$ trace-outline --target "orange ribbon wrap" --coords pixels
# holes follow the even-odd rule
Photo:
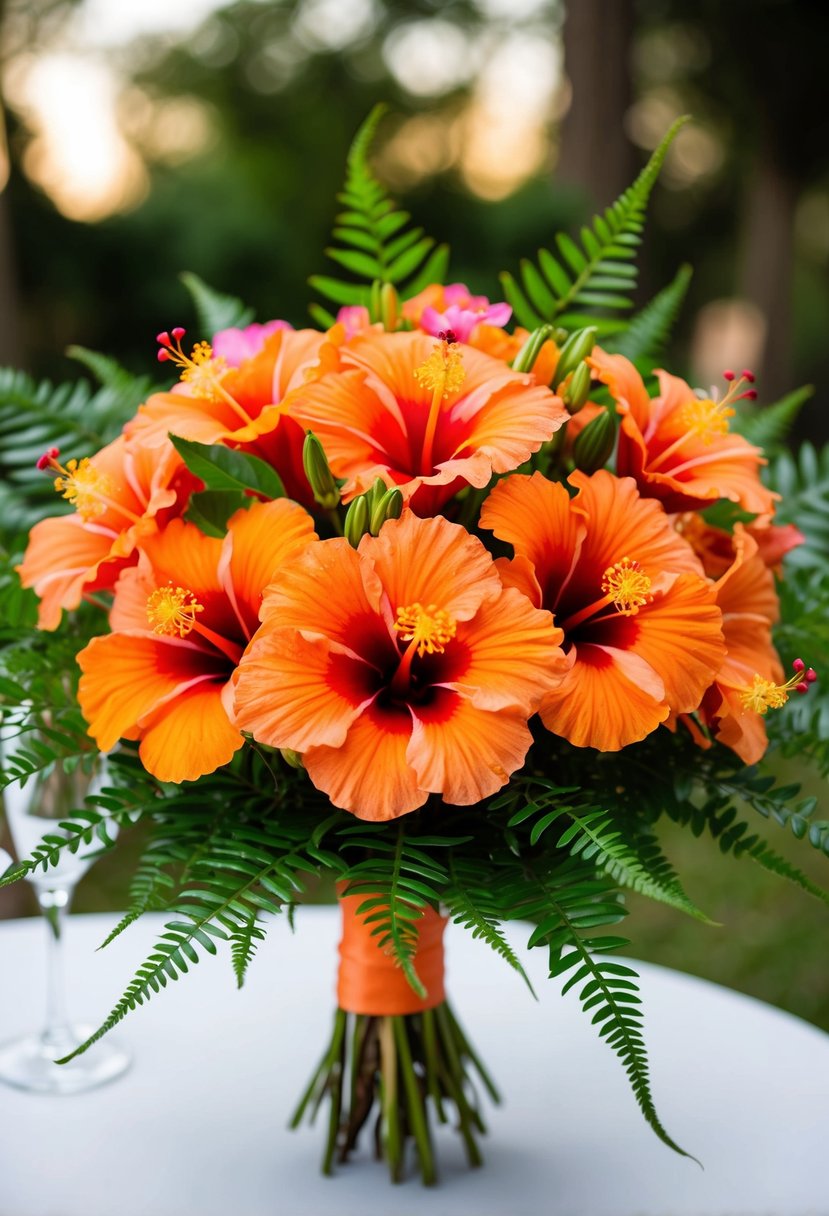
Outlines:
[[[385,952],[378,944],[378,938],[370,936],[375,923],[366,924],[363,916],[357,916],[357,908],[370,897],[360,894],[338,897],[342,913],[342,934],[339,946],[340,959],[337,990],[338,1006],[347,1012],[376,1016],[412,1014],[438,1006],[445,999],[443,934],[447,920],[427,906],[418,922],[418,945],[414,960],[415,967],[428,995],[423,999],[412,989],[393,956]]]

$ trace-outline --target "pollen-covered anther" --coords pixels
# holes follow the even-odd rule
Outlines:
[[[461,388],[465,378],[462,354],[453,334],[449,331],[437,344],[426,361],[414,370],[414,376],[421,387],[446,399]]]
[[[180,381],[187,383],[194,396],[209,401],[216,400],[220,395],[220,380],[227,367],[224,357],[214,357],[211,345],[204,340],[195,344],[190,356],[186,355],[181,345],[181,339],[186,332],[180,327],[172,329],[172,337],[165,331],[156,336],[160,346],[158,353],[159,361],[172,363],[180,369]]]
[[[770,709],[778,709],[783,707],[789,699],[789,694],[794,691],[802,695],[808,692],[809,686],[817,680],[817,674],[811,667],[807,669],[802,659],[797,658],[792,664],[794,675],[783,684],[778,684],[755,673],[751,685],[740,691],[740,697],[744,708],[763,715]]]
[[[404,642],[415,643],[416,652],[421,657],[425,654],[443,653],[447,643],[456,636],[457,624],[450,614],[433,604],[429,604],[424,608],[418,601],[411,605],[398,608],[396,621],[394,627]]]
[[[170,584],[158,588],[148,597],[146,609],[148,620],[155,634],[163,636],[177,636],[182,638],[188,635],[195,626],[197,614],[203,612],[203,607],[190,590]]]
[[[641,607],[653,600],[653,596],[650,591],[652,584],[651,578],[645,574],[638,561],[626,556],[604,571],[601,590],[610,597],[615,607],[621,615],[635,615]]]
[[[727,434],[729,430],[729,420],[735,416],[735,410],[723,400],[717,401],[710,398],[693,400],[681,408],[680,421],[688,432],[700,438],[706,444],[711,444],[716,436]]]
[[[73,504],[81,517],[86,521],[103,514],[109,504],[107,500],[112,491],[112,485],[107,475],[94,467],[88,458],[84,457],[79,461],[73,458],[68,461],[65,467],[58,464],[54,458],[50,465],[62,474],[55,479],[55,489],[68,501]]]

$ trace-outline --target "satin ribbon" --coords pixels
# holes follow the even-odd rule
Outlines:
[[[377,923],[366,924],[363,916],[357,916],[357,908],[370,897],[364,894],[338,897],[342,913],[342,934],[339,946],[340,962],[338,974],[337,995],[339,1007],[347,1012],[377,1016],[413,1014],[439,1005],[445,1000],[443,935],[447,919],[427,906],[417,923],[418,943],[413,963],[428,995],[424,998],[418,997],[392,955],[387,953],[378,945],[378,938],[370,935]]]

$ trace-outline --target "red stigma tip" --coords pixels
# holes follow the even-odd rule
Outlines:
[[[161,346],[168,347],[171,345],[171,341],[168,331],[162,331],[156,336],[156,340]]]
[[[157,357],[159,362],[163,362],[169,360],[169,355],[167,349],[163,348],[160,348],[157,353]]]
[[[184,337],[186,333],[186,329],[182,327],[175,327],[172,331],[173,338],[177,341],[179,341]]]
[[[36,463],[37,470],[45,471],[59,455],[59,448],[53,445],[43,453],[38,459]]]
[[[812,668],[808,668],[805,674],[805,678],[808,683],[813,683],[817,681],[818,677],[816,671]]]
[[[797,673],[802,672],[805,668],[805,664],[802,658],[796,658],[792,664],[792,669]]]
[[[727,381],[733,381],[735,378],[735,373],[731,370],[725,370],[723,373],[723,378]]]
[[[438,339],[444,341],[450,345],[457,342],[457,338],[455,332],[449,328],[448,330],[439,332]]]
[[[808,693],[808,684],[804,681],[795,685],[795,691],[802,695]]]
[[[742,377],[750,383],[754,383],[756,379],[755,374],[751,371],[745,368],[742,373]]]
[[[756,390],[748,390],[741,396],[745,399],[750,400],[756,400],[758,395]]]

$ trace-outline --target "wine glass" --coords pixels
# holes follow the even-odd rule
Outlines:
[[[47,926],[47,971],[45,1023],[42,1031],[0,1045],[0,1081],[24,1090],[54,1094],[70,1094],[94,1088],[120,1076],[130,1064],[130,1056],[114,1041],[107,1039],[64,1066],[54,1061],[70,1053],[92,1033],[93,1027],[70,1022],[66,1006],[63,972],[63,938],[65,923],[76,884],[99,855],[94,843],[73,853],[64,850],[57,865],[30,873],[27,878],[33,887]],[[106,782],[107,756],[97,754],[89,769],[79,765],[68,773],[59,764],[8,785],[3,795],[7,820],[16,854],[21,860],[30,856],[45,835],[68,836],[56,821],[70,819],[88,794],[99,792]],[[19,725],[0,727],[0,752],[10,755],[32,735],[19,736]],[[109,824],[108,829],[111,835],[116,825]]]

